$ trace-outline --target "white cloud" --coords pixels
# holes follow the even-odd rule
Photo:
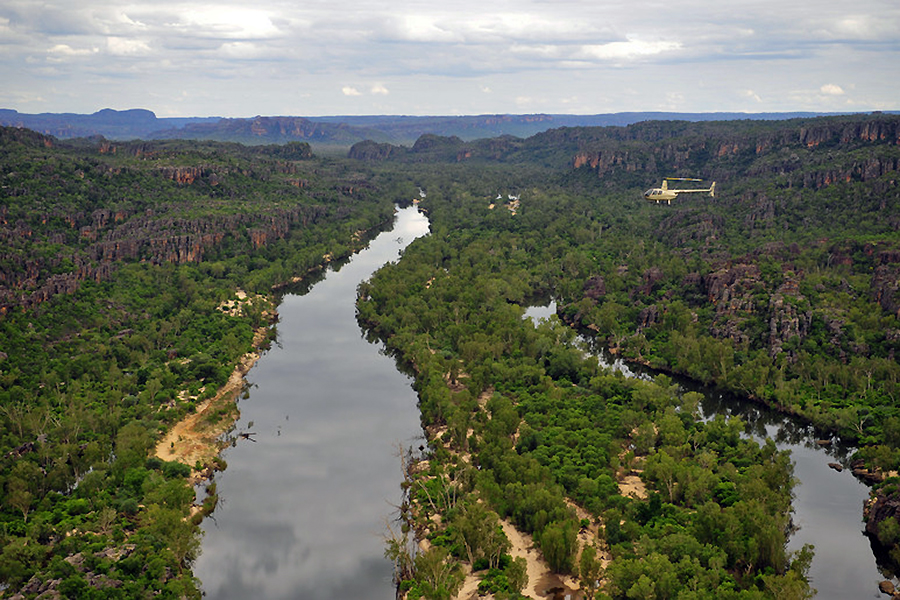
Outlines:
[[[121,37],[114,37],[107,37],[107,48],[110,54],[120,56],[128,56],[145,55],[151,53],[151,48],[145,41],[138,39],[132,39]]]
[[[870,15],[860,14],[843,16],[834,23],[826,28],[833,36],[841,39],[867,41],[896,40],[897,31],[900,27],[900,19],[895,8],[893,14],[889,11]]]
[[[343,95],[348,96],[360,96],[362,95],[360,91],[354,87],[350,86],[343,86],[341,92],[342,90]]]
[[[64,60],[70,58],[82,56],[87,56],[98,52],[98,48],[85,48],[75,49],[66,44],[57,44],[47,50],[51,60]]]
[[[528,96],[516,96],[514,101],[517,106],[521,108],[533,105],[535,104],[535,98]]]
[[[675,41],[665,41],[661,40],[649,42],[630,38],[623,42],[612,42],[604,44],[582,46],[579,54],[581,58],[591,58],[599,60],[607,60],[632,59],[645,56],[649,56],[678,50],[682,48],[682,43]]]
[[[378,83],[372,86],[370,92],[375,95],[387,95],[391,92],[383,85]]]
[[[273,22],[272,17],[265,11],[257,9],[221,7],[209,6],[201,8],[192,8],[180,11],[176,15],[177,21],[168,24],[173,28],[197,37],[206,37],[247,40],[256,40],[273,38],[282,34]]]
[[[820,90],[823,94],[830,95],[842,95],[846,92],[838,85],[829,83],[821,86]]]
[[[253,42],[248,42],[240,41],[238,42],[228,42],[221,45],[219,50],[225,57],[237,59],[256,59],[265,56],[265,49]]]
[[[548,59],[558,58],[564,52],[564,48],[558,45],[552,44],[520,44],[516,43],[511,46],[510,51],[516,54],[535,58]]]
[[[762,99],[754,90],[749,89],[742,91],[742,96],[749,98],[753,100],[758,103],[762,103]]]
[[[397,37],[402,40],[416,42],[435,42],[442,43],[463,41],[462,35],[452,30],[441,18],[425,15],[408,15],[401,18],[397,24]]]

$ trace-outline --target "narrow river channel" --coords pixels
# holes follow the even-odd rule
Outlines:
[[[746,434],[762,442],[770,436],[780,450],[790,450],[796,479],[793,521],[798,530],[789,539],[788,550],[797,551],[805,544],[813,544],[815,554],[809,573],[818,600],[843,600],[885,597],[879,592],[878,583],[886,578],[880,573],[868,538],[863,534],[862,511],[864,501],[868,498],[869,488],[852,475],[848,466],[853,449],[833,439],[829,445],[820,444],[814,428],[759,404],[732,396],[682,378],[672,377],[685,390],[703,393],[705,398],[700,407],[703,418],[709,419],[718,414],[740,416],[747,424]],[[595,356],[605,366],[618,370],[628,377],[651,377],[655,375],[651,370],[624,364],[621,360],[616,360],[590,338],[582,337],[580,341],[587,352]],[[535,321],[552,317],[557,307],[552,303],[544,307],[530,307],[525,314]],[[841,473],[829,467],[829,463],[840,463],[845,467]]]
[[[386,262],[398,259],[400,252],[415,238],[428,233],[428,220],[414,208],[399,209],[392,231],[382,233],[338,270],[331,271],[305,295],[286,295],[279,307],[278,341],[247,375],[251,393],[240,404],[241,416],[235,431],[254,432],[255,443],[244,439],[224,453],[228,468],[216,476],[220,503],[212,517],[204,521],[202,552],[193,569],[211,600],[275,600],[357,598],[393,600],[392,565],[383,557],[385,521],[401,498],[401,472],[396,446],[413,444],[422,435],[416,397],[409,377],[399,372],[393,359],[365,340],[355,318],[356,287]]]

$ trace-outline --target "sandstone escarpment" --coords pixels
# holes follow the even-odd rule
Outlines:
[[[88,246],[76,250],[70,249],[55,256],[36,257],[21,253],[10,253],[0,265],[0,314],[16,306],[29,309],[58,295],[73,293],[84,280],[102,281],[109,277],[120,261],[144,261],[156,264],[171,263],[179,264],[203,261],[205,252],[225,242],[247,244],[248,250],[257,249],[286,236],[291,229],[311,225],[327,212],[323,206],[298,206],[288,209],[278,209],[262,215],[242,213],[191,219],[158,216],[152,211],[129,217],[127,212],[101,209],[86,215],[82,213],[68,215],[64,220]],[[0,224],[0,238],[14,243],[34,236],[32,229],[20,223],[12,226]],[[49,236],[65,240],[65,232],[56,232]],[[89,219],[90,225],[79,224]]]
[[[583,147],[572,156],[570,165],[572,169],[590,168],[601,178],[617,172],[632,173],[640,172],[659,177],[683,172],[703,172],[710,179],[725,182],[738,176],[787,177],[780,185],[817,189],[841,182],[874,181],[900,168],[899,157],[884,153],[866,155],[853,152],[868,148],[895,146],[900,144],[900,117],[885,115],[857,121],[825,120],[800,127],[785,125],[774,131],[770,128],[749,131],[746,136],[740,137],[712,130],[706,135],[685,136],[679,128],[670,125],[668,129],[641,124],[627,128],[621,133],[582,143]],[[837,164],[827,154],[831,149],[848,153],[846,158]]]

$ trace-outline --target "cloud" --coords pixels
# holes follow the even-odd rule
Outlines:
[[[750,105],[764,111],[832,109],[849,98],[888,110],[900,99],[900,81],[884,76],[884,65],[897,61],[900,9],[895,0],[867,0],[849,7],[844,0],[757,0],[740,8],[702,4],[697,0],[673,0],[667,3],[586,3],[575,0],[522,0],[489,4],[458,0],[451,5],[398,0],[387,9],[377,0],[259,0],[251,5],[241,0],[155,0],[151,2],[95,0],[3,0],[0,4],[0,77],[7,98],[41,97],[44,103],[34,109],[91,112],[114,96],[148,102],[192,92],[177,109],[187,114],[258,114],[297,111],[297,93],[309,94],[301,106],[305,114],[326,114],[335,110],[378,110],[385,113],[434,114],[453,109],[463,113],[517,111],[516,95],[530,96],[527,105],[553,112],[577,109],[563,99],[577,97],[586,111],[654,110],[662,102],[678,102],[686,110],[730,110]],[[681,90],[702,80],[706,82],[678,101],[661,97],[659,89]],[[147,69],[136,61],[150,58],[158,68]],[[354,100],[355,95],[379,101],[366,105]],[[133,89],[125,89],[120,76],[127,74]],[[341,90],[342,105],[334,105],[335,90]],[[150,109],[169,110],[166,100]],[[14,107],[27,112],[27,101]]]
[[[431,42],[442,43],[463,41],[463,37],[459,32],[455,31],[439,17],[424,15],[407,15],[398,20],[397,24],[396,35],[398,39],[415,42]]]
[[[47,50],[50,60],[55,61],[62,61],[71,58],[90,55],[98,52],[98,48],[87,48],[75,49],[66,44],[57,44]]]
[[[758,103],[762,102],[761,97],[753,90],[749,89],[742,92],[742,96],[749,98],[753,100]]]
[[[900,19],[895,8],[892,15],[891,11],[869,15],[861,14],[842,16],[838,18],[832,23],[825,25],[824,29],[834,37],[842,40],[873,41],[896,41],[897,32],[900,27]]]
[[[238,41],[236,42],[228,42],[224,43],[220,46],[219,50],[224,57],[245,60],[258,59],[266,55],[265,49],[255,42]]]
[[[171,24],[177,28],[190,31],[191,35],[206,37],[247,40],[255,39],[259,40],[277,37],[281,32],[274,24],[269,14],[265,11],[256,9],[221,7],[214,7],[210,6],[198,9],[188,9],[180,12],[178,16],[180,22]]]
[[[655,55],[682,49],[682,43],[675,41],[665,41],[661,40],[649,42],[631,38],[626,41],[619,41],[596,45],[585,45],[581,47],[579,54],[581,58],[604,60],[634,59],[639,57]]]
[[[118,56],[126,56],[145,55],[151,53],[151,48],[145,41],[138,39],[132,39],[121,37],[107,37],[107,48],[110,54]]]

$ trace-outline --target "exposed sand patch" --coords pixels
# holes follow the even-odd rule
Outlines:
[[[477,592],[478,585],[480,581],[480,577],[474,574],[471,570],[471,565],[464,563],[465,574],[466,576],[463,584],[459,592],[453,598],[457,600],[472,600],[480,598]]]
[[[632,497],[642,500],[647,498],[646,486],[639,476],[633,472],[622,477],[622,478],[618,483],[621,496]]]
[[[528,583],[522,591],[523,595],[533,598],[543,598],[548,596],[548,589],[564,587],[573,592],[578,589],[577,583],[569,577],[560,576],[553,573],[548,564],[534,544],[533,538],[529,535],[518,530],[508,520],[501,520],[501,525],[511,544],[510,555],[516,558],[520,557],[526,559],[526,570],[528,577]]]
[[[253,302],[252,298],[248,299],[247,293],[240,289],[235,292],[236,299],[233,298],[222,302],[217,308],[221,311],[232,316],[242,316],[244,306],[250,306]]]
[[[234,402],[244,385],[244,377],[260,357],[259,351],[255,350],[242,356],[226,383],[213,398],[208,399],[198,406],[196,411],[174,425],[158,443],[154,452],[155,457],[168,461],[178,461],[194,467],[198,462],[206,467],[218,456],[224,446],[219,437],[230,429],[239,414]],[[257,350],[267,336],[268,327],[261,327],[254,333],[253,346]],[[234,411],[212,422],[208,417],[220,409],[234,407]],[[207,478],[202,473],[194,472],[191,479],[194,484]]]

